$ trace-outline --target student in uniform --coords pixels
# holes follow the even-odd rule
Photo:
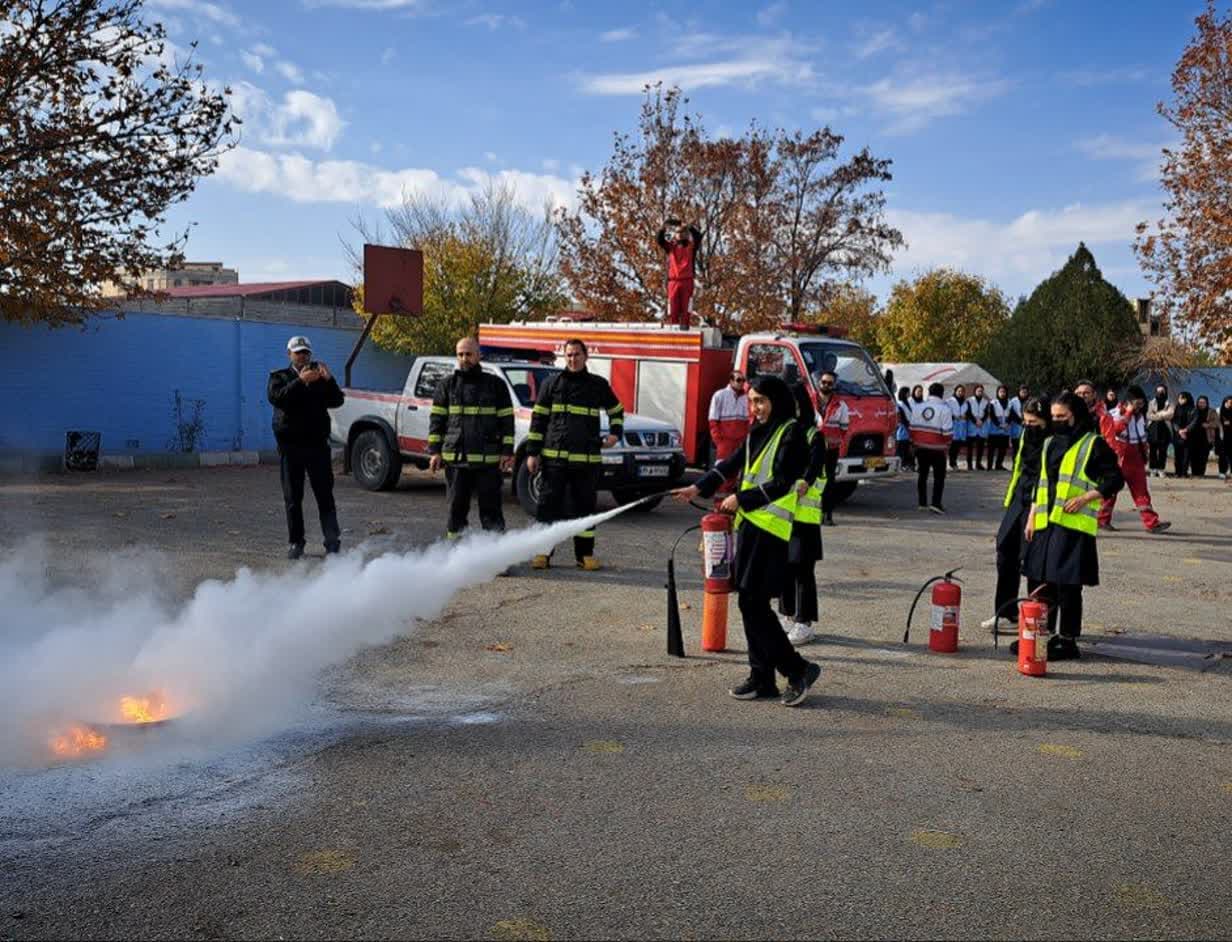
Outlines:
[[[996,391],[996,395],[989,405],[988,470],[1005,471],[1004,461],[1009,449],[1011,413],[1011,405],[1006,385],[999,385]]]
[[[804,437],[809,458],[805,472],[796,486],[797,504],[788,547],[789,582],[780,598],[779,612],[786,620],[787,639],[795,646],[806,644],[815,638],[814,623],[818,621],[818,596],[815,566],[823,558],[820,519],[821,495],[825,485],[826,444],[823,436],[819,433],[817,417],[807,389],[800,383],[791,387],[796,404],[796,432]]]
[[[959,384],[954,387],[953,394],[945,401],[951,410],[953,421],[953,435],[949,450],[949,469],[958,471],[958,456],[967,439],[966,402],[966,392],[964,384]]]
[[[914,470],[914,462],[910,438],[911,400],[910,389],[904,385],[898,390],[896,438],[896,452],[900,459],[903,470]]]
[[[1192,395],[1187,391],[1181,391],[1178,395],[1174,408],[1172,422],[1172,438],[1175,478],[1188,478],[1190,473],[1190,459],[1187,435],[1181,433],[1191,424],[1194,408]]]
[[[1050,628],[1056,618],[1060,631],[1048,643],[1048,658],[1055,661],[1080,657],[1077,642],[1082,627],[1083,587],[1099,585],[1099,567],[1096,536],[1098,532],[1098,501],[1115,495],[1124,484],[1115,453],[1099,433],[1084,399],[1069,392],[1061,394],[1051,405],[1052,435],[1044,442],[1037,488],[1025,529],[1027,543],[1024,564],[1029,593],[1040,589],[1039,596],[1048,604]]]
[[[989,433],[989,424],[988,420],[989,404],[983,384],[977,384],[973,389],[973,394],[966,404],[965,414],[967,427],[966,456],[967,471],[986,470],[984,461],[986,445]]]
[[[747,642],[750,674],[729,693],[738,700],[778,698],[776,671],[789,681],[780,701],[787,707],[800,705],[822,672],[820,666],[803,658],[791,645],[772,606],[786,588],[790,537],[797,503],[797,486],[809,464],[804,437],[795,431],[796,402],[786,382],[775,376],[760,376],[753,381],[749,399],[755,422],[747,439],[734,454],[721,461],[695,484],[672,491],[674,498],[682,502],[713,495],[724,479],[739,478],[737,492],[723,499],[721,510],[736,514],[737,541],[733,572]]]
[[[980,627],[993,629],[1001,619],[1014,624],[1016,620],[1013,604],[1019,595],[1026,523],[1038,485],[1041,451],[1049,432],[1049,401],[1044,398],[1028,398],[1022,409],[1024,427],[1019,448],[1015,456],[1012,475],[1003,500],[1004,513],[996,538],[996,568],[997,574],[993,616],[984,621]]]
[[[1010,415],[1010,448],[1011,456],[1015,456],[1023,430],[1023,410],[1030,397],[1028,387],[1024,384],[1019,387],[1017,395],[1010,399],[1009,407]]]

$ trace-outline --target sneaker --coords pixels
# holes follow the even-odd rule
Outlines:
[[[1161,521],[1147,531],[1150,533],[1161,533],[1168,530],[1172,525],[1170,521]]]
[[[787,632],[788,639],[793,646],[800,646],[811,642],[815,637],[815,630],[811,624],[800,622],[796,622],[792,624]]]
[[[1119,529],[1109,522],[1110,523],[1102,523],[1098,524],[1098,528],[1101,530],[1113,532],[1117,532]]]
[[[779,696],[779,690],[772,684],[766,685],[751,674],[741,684],[729,690],[729,694],[734,698],[741,700],[771,699]]]
[[[822,524],[828,526],[836,526],[832,513],[826,513],[823,517]]]
[[[292,560],[299,560],[303,555],[305,547],[303,543],[293,543],[288,546],[287,559]]]
[[[927,504],[919,504],[918,507],[918,511],[927,512],[929,508]]]
[[[929,511],[933,513],[938,515],[942,515],[946,514],[946,511],[942,505],[934,504],[929,506]]]
[[[533,569],[542,570],[547,570],[550,566],[550,556],[546,554],[539,554],[534,556],[531,563]]]
[[[1057,634],[1051,637],[1048,642],[1047,649],[1047,656],[1050,661],[1060,661],[1074,659],[1080,659],[1081,655],[1076,640],[1073,638]]]
[[[598,571],[601,567],[599,561],[593,556],[584,556],[576,562],[577,568],[587,571]]]
[[[980,627],[983,629],[990,630],[995,628],[1001,618],[1000,616],[993,616],[981,622]]]
[[[802,676],[796,680],[789,682],[780,702],[785,706],[793,707],[798,705],[806,699],[809,688],[818,680],[822,672],[821,666],[812,662],[806,662],[806,667]]]

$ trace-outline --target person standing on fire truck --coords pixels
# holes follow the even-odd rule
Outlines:
[[[709,410],[709,429],[715,451],[714,462],[723,460],[735,452],[747,437],[750,422],[748,399],[746,388],[747,379],[743,371],[737,368],[730,375],[728,384],[715,392],[711,400]],[[721,491],[726,493],[730,488],[725,484]]]
[[[457,368],[452,376],[438,384],[431,409],[428,443],[429,469],[434,474],[445,465],[448,497],[447,539],[458,539],[467,525],[472,494],[477,498],[481,526],[485,530],[503,532],[505,528],[502,505],[502,472],[512,470],[514,449],[514,408],[507,384],[494,374],[485,372],[480,363],[480,346],[474,338],[466,337],[456,343]]]
[[[668,304],[667,321],[683,329],[690,327],[690,302],[694,291],[695,271],[702,268],[699,254],[702,234],[695,226],[686,226],[674,219],[669,219],[659,231],[656,240],[666,255],[668,267]],[[674,229],[673,242],[668,240],[668,228]]]
[[[822,497],[822,525],[834,526],[833,508],[837,498],[837,468],[843,442],[847,434],[850,420],[848,407],[839,397],[836,389],[838,376],[832,370],[826,370],[818,375],[818,410],[820,414],[822,432],[826,446],[826,457],[825,468],[826,482]]]
[[[540,523],[551,523],[572,517],[584,517],[594,513],[601,460],[601,447],[611,447],[619,441],[623,431],[623,407],[606,379],[587,370],[588,349],[581,339],[570,339],[565,344],[566,368],[543,383],[532,411],[531,427],[526,440],[527,470],[533,476],[543,467],[537,517]],[[595,530],[580,532],[573,540],[577,567],[587,571],[597,570],[601,567],[594,554]],[[550,553],[535,556],[531,565],[536,569],[548,569],[552,557]],[[601,439],[600,412],[607,412],[610,433]]]

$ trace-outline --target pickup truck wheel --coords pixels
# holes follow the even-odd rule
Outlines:
[[[612,492],[613,499],[620,505],[630,504],[655,491],[632,488]],[[660,493],[657,497],[649,500],[633,509],[633,512],[648,512],[658,507],[665,495]]]
[[[390,447],[383,433],[377,430],[370,429],[359,434],[352,445],[351,456],[351,466],[353,475],[359,484],[366,489],[374,491],[387,490],[393,488],[399,479],[402,468],[401,456],[395,453]]]
[[[525,513],[532,518],[537,518],[541,491],[542,473],[531,475],[527,468],[526,461],[522,460],[518,465],[515,474],[515,491],[520,505]]]

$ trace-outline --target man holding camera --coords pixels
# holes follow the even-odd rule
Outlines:
[[[668,267],[668,306],[667,321],[685,330],[690,326],[690,302],[694,290],[695,270],[701,266],[698,254],[700,247],[701,233],[696,227],[686,226],[674,219],[669,219],[657,235],[656,241],[666,255]],[[674,228],[673,241],[668,240],[669,227]]]
[[[281,479],[289,536],[288,559],[297,560],[304,554],[305,530],[302,506],[306,473],[317,504],[326,554],[340,551],[340,533],[333,494],[333,475],[329,439],[331,424],[328,410],[343,405],[344,394],[326,365],[312,360],[311,345],[307,337],[294,335],[287,343],[290,367],[270,372],[266,395],[273,408],[273,429],[280,457]]]

